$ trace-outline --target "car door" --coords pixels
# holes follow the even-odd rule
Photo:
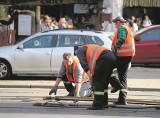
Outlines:
[[[61,66],[63,59],[63,54],[67,52],[70,52],[73,56],[74,52],[74,51],[73,47],[77,44],[83,45],[85,44],[84,40],[82,36],[78,35],[77,35],[62,34],[58,36],[57,43],[55,47],[53,48],[52,55],[52,60],[51,58],[52,62],[51,60],[52,69],[53,73],[58,73],[59,70]]]
[[[15,54],[15,69],[16,73],[33,74],[44,74],[51,73],[51,57],[52,47],[52,43],[54,39],[52,35],[48,35],[44,36],[41,36],[33,38],[23,43],[23,48],[21,49],[16,49]]]
[[[154,28],[156,29],[152,29],[144,32],[140,34],[140,41],[136,42],[136,56],[135,54],[134,62],[143,63],[155,63],[160,62],[160,52],[159,54],[160,50],[160,28]]]

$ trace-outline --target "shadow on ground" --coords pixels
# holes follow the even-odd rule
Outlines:
[[[132,67],[139,67],[152,68],[160,68],[160,64],[132,64]]]
[[[56,76],[50,77],[45,77],[47,76],[44,77],[40,76],[42,77],[36,76],[37,77],[33,76],[13,76],[7,80],[56,80]]]

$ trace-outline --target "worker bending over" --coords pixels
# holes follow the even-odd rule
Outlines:
[[[103,107],[108,107],[108,85],[110,82],[111,75],[113,71],[113,70],[116,66],[116,58],[112,51],[108,49],[101,46],[96,45],[92,44],[87,44],[89,45],[81,46],[77,51],[77,56],[79,59],[82,67],[89,77],[92,82],[93,89],[94,95],[94,99],[91,107],[87,108],[91,110],[103,109]]]

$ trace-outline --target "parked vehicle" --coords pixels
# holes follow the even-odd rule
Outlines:
[[[15,45],[11,46],[0,47],[0,79],[5,79],[9,78],[12,74],[17,75],[27,75],[32,76],[36,75],[40,76],[45,75],[49,76],[57,74],[60,68],[61,63],[63,58],[62,57],[63,53],[67,52],[71,52],[73,55],[73,49],[74,45],[79,44],[83,45],[88,44],[95,44],[100,45],[106,47],[110,49],[111,47],[111,40],[107,37],[107,33],[102,31],[73,30],[69,30],[65,29],[67,30],[55,30],[46,32],[38,33],[35,34],[27,38]]]
[[[143,29],[139,31],[134,34],[136,50],[135,57],[133,59],[132,63],[135,64],[160,64],[160,25],[153,25],[155,26],[151,26]]]

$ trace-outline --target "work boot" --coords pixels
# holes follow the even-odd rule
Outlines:
[[[87,110],[103,110],[104,106],[106,103],[104,101],[104,95],[95,95],[94,93],[94,98],[92,106],[88,107]],[[108,105],[108,102],[107,103]]]
[[[93,101],[93,102],[92,106],[88,107],[87,110],[104,110],[104,109],[103,105],[100,105]]]
[[[108,89],[105,89],[104,92],[104,103],[103,107],[106,108],[108,108]]]
[[[120,91],[119,94],[118,101],[114,103],[117,105],[127,105],[127,93],[126,89],[124,89]]]
[[[116,76],[112,77],[111,77],[110,81],[110,85],[114,88],[111,90],[111,94],[112,93],[118,92],[117,91],[122,89],[123,87],[123,86],[120,82],[116,77]]]
[[[66,96],[74,96],[75,90],[75,89],[74,87],[71,92],[68,92],[70,93]]]

